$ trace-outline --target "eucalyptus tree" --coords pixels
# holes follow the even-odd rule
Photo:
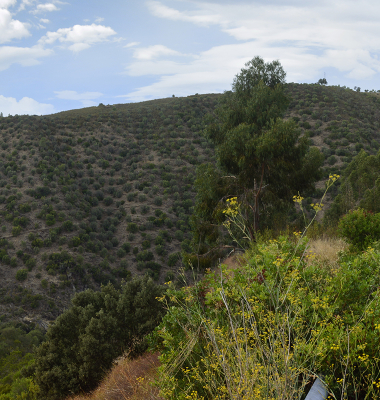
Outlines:
[[[195,184],[197,192],[196,203],[192,220],[193,234],[193,244],[202,253],[222,244],[220,224],[224,221],[225,200],[232,197],[237,197],[241,213],[245,220],[250,239],[254,240],[258,231],[266,227],[271,227],[284,217],[289,209],[294,195],[312,188],[315,181],[319,179],[323,157],[317,148],[309,148],[309,140],[302,135],[293,119],[283,119],[289,103],[284,86],[286,74],[278,60],[266,64],[261,57],[256,57],[249,61],[233,81],[232,90],[224,94],[214,114],[206,119],[205,135],[215,146],[217,165],[206,164],[199,167]]]

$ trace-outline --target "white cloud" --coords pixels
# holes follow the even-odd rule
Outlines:
[[[157,58],[161,56],[167,56],[180,55],[182,54],[165,46],[161,45],[154,45],[148,47],[136,49],[134,52],[133,57],[139,60],[151,60],[155,58]]]
[[[332,3],[322,0],[317,2],[296,0],[283,2],[278,0],[249,2],[223,1],[182,0],[178,2],[182,10],[171,8],[158,1],[149,1],[145,4],[154,16],[171,21],[186,21],[197,25],[212,26],[219,29],[238,42],[234,44],[216,46],[200,53],[189,63],[184,64],[173,61],[170,53],[160,53],[165,59],[152,61],[155,55],[149,48],[135,50],[134,56],[135,60],[127,68],[127,73],[132,76],[159,75],[159,80],[151,85],[139,88],[125,96],[135,101],[151,98],[192,93],[205,93],[230,89],[233,77],[243,67],[245,62],[257,55],[262,56],[267,62],[278,58],[288,73],[287,81],[311,81],[320,78],[321,71],[330,67],[334,67],[351,79],[369,79],[379,75],[380,70],[378,37],[380,36],[380,28],[376,16],[380,14],[380,2],[373,0],[367,0],[364,5],[354,0],[338,0]]]
[[[88,48],[92,45],[96,43],[107,41],[109,37],[117,33],[112,28],[100,25],[93,24],[91,25],[76,25],[70,28],[63,28],[59,29],[55,32],[49,32],[39,40],[39,44],[52,44],[57,40],[61,43],[70,45],[67,47],[74,52],[78,52]]]
[[[14,39],[20,39],[24,37],[31,35],[28,30],[28,24],[23,23],[17,20],[12,19],[11,13],[5,8],[0,8],[0,43],[5,43]]]
[[[18,12],[22,11],[27,7],[25,6],[30,6],[33,2],[33,0],[22,0],[22,1],[18,9]]]
[[[8,8],[16,4],[17,0],[0,0],[0,8]]]
[[[287,81],[306,81],[310,76],[317,75],[319,70],[328,64],[329,56],[321,57],[307,53],[307,48],[295,46],[282,47],[278,46],[268,47],[255,41],[245,42],[245,43],[217,46],[201,53],[189,63],[181,63],[168,60],[148,61],[140,60],[132,63],[127,69],[127,74],[133,76],[156,75],[160,76],[158,81],[150,85],[144,86],[124,96],[133,101],[140,101],[153,98],[167,97],[173,94],[180,96],[196,93],[219,93],[230,89],[234,77],[244,65],[248,61],[256,55],[261,55],[267,62],[278,58],[288,73]]]
[[[40,22],[46,24],[50,23],[50,20],[48,19],[42,18],[41,17]]]
[[[58,11],[59,9],[55,4],[51,3],[47,3],[43,4],[38,4],[37,7],[32,13],[35,14],[47,12]]]
[[[79,101],[81,102],[83,106],[87,107],[96,105],[99,104],[93,101],[93,100],[97,99],[102,96],[103,96],[103,94],[99,92],[87,92],[79,93],[75,91],[65,90],[63,91],[55,91],[56,97],[60,99],[69,100]]]
[[[19,115],[26,114],[32,115],[51,114],[55,112],[54,106],[50,104],[40,103],[33,99],[28,97],[24,97],[18,101],[14,98],[0,95],[0,112],[2,112],[4,116],[19,114]]]
[[[104,21],[104,18],[102,17],[98,17],[95,19],[95,23],[99,23]]]
[[[181,12],[177,10],[162,4],[161,2],[152,0],[147,2],[148,7],[153,15],[162,18],[178,21],[184,21],[193,23],[201,25],[207,25],[214,24],[223,23],[222,17],[216,12],[210,12],[205,9],[200,11],[190,12]]]
[[[138,45],[141,43],[139,42],[131,42],[127,44],[123,47],[128,48],[133,47]]]
[[[2,46],[0,49],[0,71],[6,70],[8,68],[13,64],[19,64],[23,66],[30,66],[34,65],[39,64],[39,59],[50,55],[53,53],[52,50],[44,49],[39,46],[34,46],[30,48],[26,48],[9,46]]]

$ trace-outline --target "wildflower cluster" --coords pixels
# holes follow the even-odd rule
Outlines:
[[[245,248],[245,243],[246,239],[251,240],[253,239],[249,230],[246,225],[247,221],[242,214],[240,205],[238,202],[237,197],[233,197],[226,200],[227,205],[223,212],[226,217],[226,219],[223,224],[223,225],[228,231],[233,240],[242,248]],[[241,238],[241,234],[243,234],[243,238]]]
[[[293,200],[294,202],[300,204],[298,205],[302,206],[302,202],[304,199],[303,197],[298,194],[298,195],[293,196]]]
[[[223,210],[223,213],[227,215],[228,216],[233,217],[233,218],[237,216],[239,212],[239,205],[237,201],[237,197],[233,197],[226,200],[227,204],[228,204],[227,208]]]

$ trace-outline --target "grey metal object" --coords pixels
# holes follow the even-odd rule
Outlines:
[[[322,381],[318,378],[317,378],[314,383],[305,399],[306,400],[326,400],[328,396],[328,392],[325,386]]]

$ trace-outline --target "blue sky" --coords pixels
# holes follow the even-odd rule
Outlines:
[[[185,96],[197,93],[220,93],[231,88],[233,78],[247,61],[258,55],[269,61],[279,59],[287,73],[287,82],[314,83],[325,74],[329,85],[359,86],[363,89],[380,89],[380,25],[378,21],[380,14],[380,2],[375,0],[360,1],[344,0],[325,1],[317,0],[253,0],[249,1],[231,0],[61,0],[0,0],[0,111],[4,114],[46,114],[95,105],[134,102],[173,96]]]

